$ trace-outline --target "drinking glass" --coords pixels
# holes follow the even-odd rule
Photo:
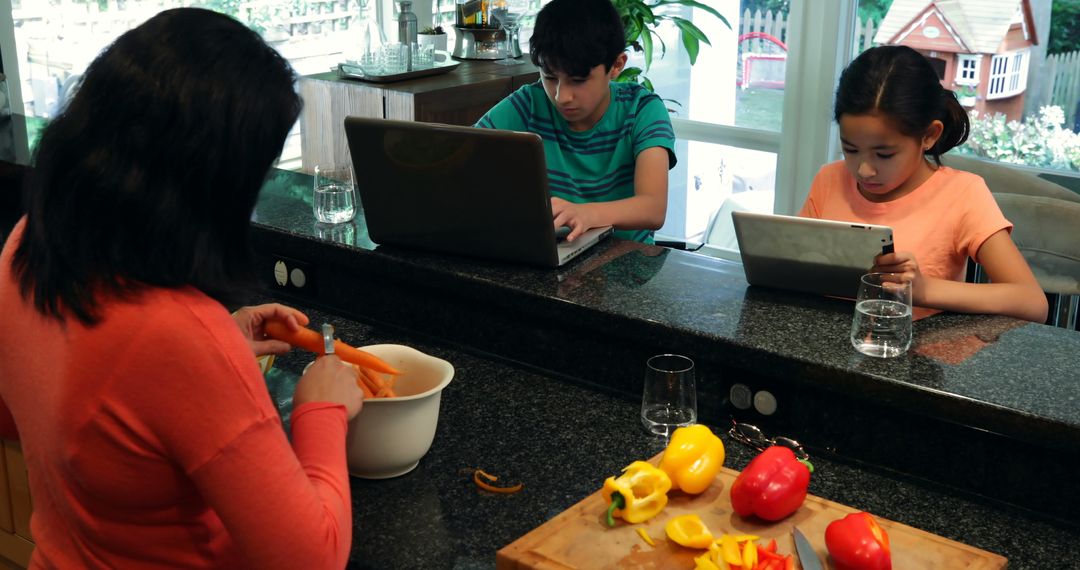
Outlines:
[[[851,331],[851,343],[858,352],[874,357],[885,358],[895,357],[904,354],[910,346],[912,338],[912,291],[910,281],[902,282],[899,274],[889,273],[869,273],[861,277]]]
[[[662,354],[650,358],[647,362],[641,409],[641,419],[645,427],[650,433],[667,438],[676,428],[695,424],[697,415],[694,362],[688,357],[672,354]]]
[[[315,165],[314,174],[313,210],[316,220],[323,223],[336,224],[350,221],[354,218],[356,211],[356,203],[355,188],[351,166],[327,165]]]
[[[519,28],[519,22],[530,10],[531,0],[498,0],[495,7],[491,11],[492,18],[499,23],[504,30],[506,41],[504,58],[495,62],[501,65],[516,65],[521,63],[511,54],[515,53],[513,47],[519,43],[517,32]]]

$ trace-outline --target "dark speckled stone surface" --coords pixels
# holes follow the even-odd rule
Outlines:
[[[1041,481],[1073,479],[1080,468],[1080,333],[993,316],[940,314],[916,322],[914,348],[903,357],[883,361],[857,354],[848,342],[852,302],[747,286],[740,265],[691,253],[610,239],[562,269],[549,270],[373,245],[367,238],[362,214],[336,237],[314,223],[307,196],[311,178],[293,173],[275,176],[259,203],[253,233],[265,282],[274,284],[271,268],[278,259],[306,270],[307,287],[272,287],[273,295],[323,308],[343,316],[437,339],[472,353],[484,354],[631,401],[639,398],[644,360],[655,353],[674,352],[688,355],[697,362],[700,419],[707,423],[724,423],[733,415],[794,436],[821,452],[979,494],[1075,522],[1080,519],[1080,484],[1053,490]],[[728,394],[735,383],[775,395],[778,411],[769,417],[734,407]]]
[[[390,342],[407,344],[450,361],[456,368],[455,378],[444,392],[439,426],[432,448],[412,473],[382,482],[351,478],[355,533],[349,569],[494,569],[496,551],[598,489],[602,480],[635,459],[651,457],[663,447],[640,427],[637,404],[626,399],[493,359],[480,357],[431,339],[356,322],[301,305],[314,322],[334,322],[340,337],[356,345]],[[871,467],[831,459],[815,454],[811,493],[1008,557],[1011,569],[1062,567],[1080,542],[1080,529],[949,489]],[[498,496],[480,491],[471,483],[470,474],[476,466],[526,486],[520,495]],[[279,391],[292,383],[310,356],[294,352],[276,362],[272,382]],[[729,467],[742,469],[752,456],[752,451],[724,435]]]

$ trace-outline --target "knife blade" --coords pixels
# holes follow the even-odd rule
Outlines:
[[[823,570],[823,566],[813,547],[803,533],[797,527],[793,527],[792,534],[800,564],[803,570]]]
[[[335,354],[334,345],[334,334],[335,330],[332,324],[326,323],[325,322],[322,326],[322,331],[324,347],[324,355]]]

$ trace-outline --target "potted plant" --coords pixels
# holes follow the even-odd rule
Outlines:
[[[971,107],[975,106],[977,98],[977,93],[974,87],[970,85],[963,85],[956,92],[956,96],[959,103],[964,107]]]
[[[431,27],[429,26],[418,32],[417,39],[418,44],[422,46],[427,45],[432,45],[434,50],[446,51],[447,47],[447,35],[441,26],[437,26]]]
[[[697,26],[687,19],[670,14],[665,8],[682,6],[698,8],[720,19],[726,26],[731,27],[727,19],[713,8],[695,0],[611,0],[622,20],[625,30],[627,47],[643,55],[644,69],[636,67],[626,67],[616,81],[634,81],[640,83],[649,90],[653,90],[653,85],[646,75],[651,65],[655,49],[655,40],[660,42],[660,58],[666,53],[666,45],[655,30],[663,21],[670,21],[679,28],[682,43],[686,50],[691,65],[695,64],[702,43],[711,45],[708,38]]]

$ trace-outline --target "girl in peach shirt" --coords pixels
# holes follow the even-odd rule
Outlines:
[[[876,256],[872,271],[898,274],[901,280],[912,282],[914,305],[958,312],[1002,314],[1037,322],[1046,321],[1047,300],[1027,263],[1011,239],[1012,224],[1004,218],[985,183],[979,176],[941,166],[940,155],[967,140],[969,119],[952,92],[943,88],[927,58],[905,46],[883,46],[866,50],[844,70],[839,81],[834,109],[845,159],[828,165],[819,170],[799,216],[888,225],[894,229],[895,252]],[[964,283],[964,272],[968,256],[981,264],[993,282],[985,284]]]

